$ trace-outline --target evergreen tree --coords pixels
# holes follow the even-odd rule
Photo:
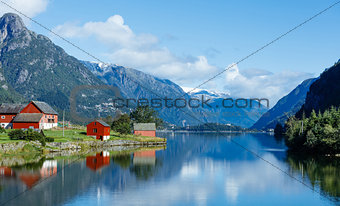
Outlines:
[[[284,134],[284,130],[283,126],[279,123],[277,123],[275,128],[274,131],[274,135],[277,136],[282,136]]]
[[[113,130],[122,134],[127,134],[131,133],[131,121],[128,114],[122,114],[119,119],[113,122],[111,126],[112,130]]]
[[[300,120],[294,117],[288,119],[285,125],[285,137],[286,143],[289,148],[293,150],[301,150],[319,153],[326,154],[340,154],[340,110],[333,107],[321,113],[320,110],[317,116],[314,110],[311,113],[310,117]]]
[[[154,110],[148,106],[138,106],[135,110],[130,113],[130,117],[133,122],[136,123],[156,123],[156,126],[160,126],[163,124],[163,120],[158,117],[158,113]]]

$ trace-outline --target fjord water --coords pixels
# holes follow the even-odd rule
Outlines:
[[[128,153],[110,153],[106,151],[86,157],[54,160],[45,160],[36,166],[28,165],[24,167],[11,167],[15,175],[1,175],[0,202],[10,205],[335,205],[339,204],[340,191],[339,168],[338,160],[302,159],[287,153],[284,142],[266,134],[242,134],[192,133],[158,133],[158,136],[165,137],[169,140],[166,148],[156,148]],[[235,144],[232,140],[257,153],[264,159],[296,178],[293,178]],[[39,184],[31,184],[35,176],[42,178]],[[31,187],[31,189],[21,194],[21,192]],[[11,201],[5,202],[14,197]],[[42,168],[51,168],[47,170]]]

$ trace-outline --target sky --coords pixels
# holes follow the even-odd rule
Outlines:
[[[176,0],[167,1],[161,0],[150,0],[146,1],[134,0],[104,0],[97,2],[86,0],[8,0],[6,2],[95,56],[106,63],[112,63],[134,68],[161,78],[169,79],[183,87],[193,88],[222,71],[226,68],[307,19],[336,2],[332,0],[304,0],[296,1],[290,0],[282,1],[220,0],[208,1],[188,0],[184,1]],[[271,107],[283,96],[287,94],[305,79],[318,76],[324,69],[333,65],[340,57],[340,41],[338,40],[340,16],[340,3],[333,8],[280,40],[257,54],[232,67],[226,72],[204,85],[200,88],[229,93],[232,97],[253,98],[269,98]],[[83,53],[27,19],[23,18],[28,28],[38,33],[48,36],[56,44],[64,48],[66,52],[81,60],[98,61]],[[0,14],[7,12],[15,12],[0,3]]]

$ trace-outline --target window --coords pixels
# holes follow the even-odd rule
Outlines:
[[[96,125],[96,122],[94,122],[94,125]]]
[[[5,119],[5,116],[1,116],[1,119]]]
[[[92,132],[97,133],[97,129],[96,128],[92,130],[94,131]]]

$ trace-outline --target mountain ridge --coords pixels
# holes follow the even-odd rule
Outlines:
[[[251,128],[260,130],[264,129],[268,129],[275,128],[276,124],[279,123],[283,125],[286,120],[291,116],[295,114],[301,107],[304,103],[306,96],[310,86],[317,78],[312,78],[305,80],[295,88],[288,94],[280,99],[275,105],[275,106],[265,113]]]

